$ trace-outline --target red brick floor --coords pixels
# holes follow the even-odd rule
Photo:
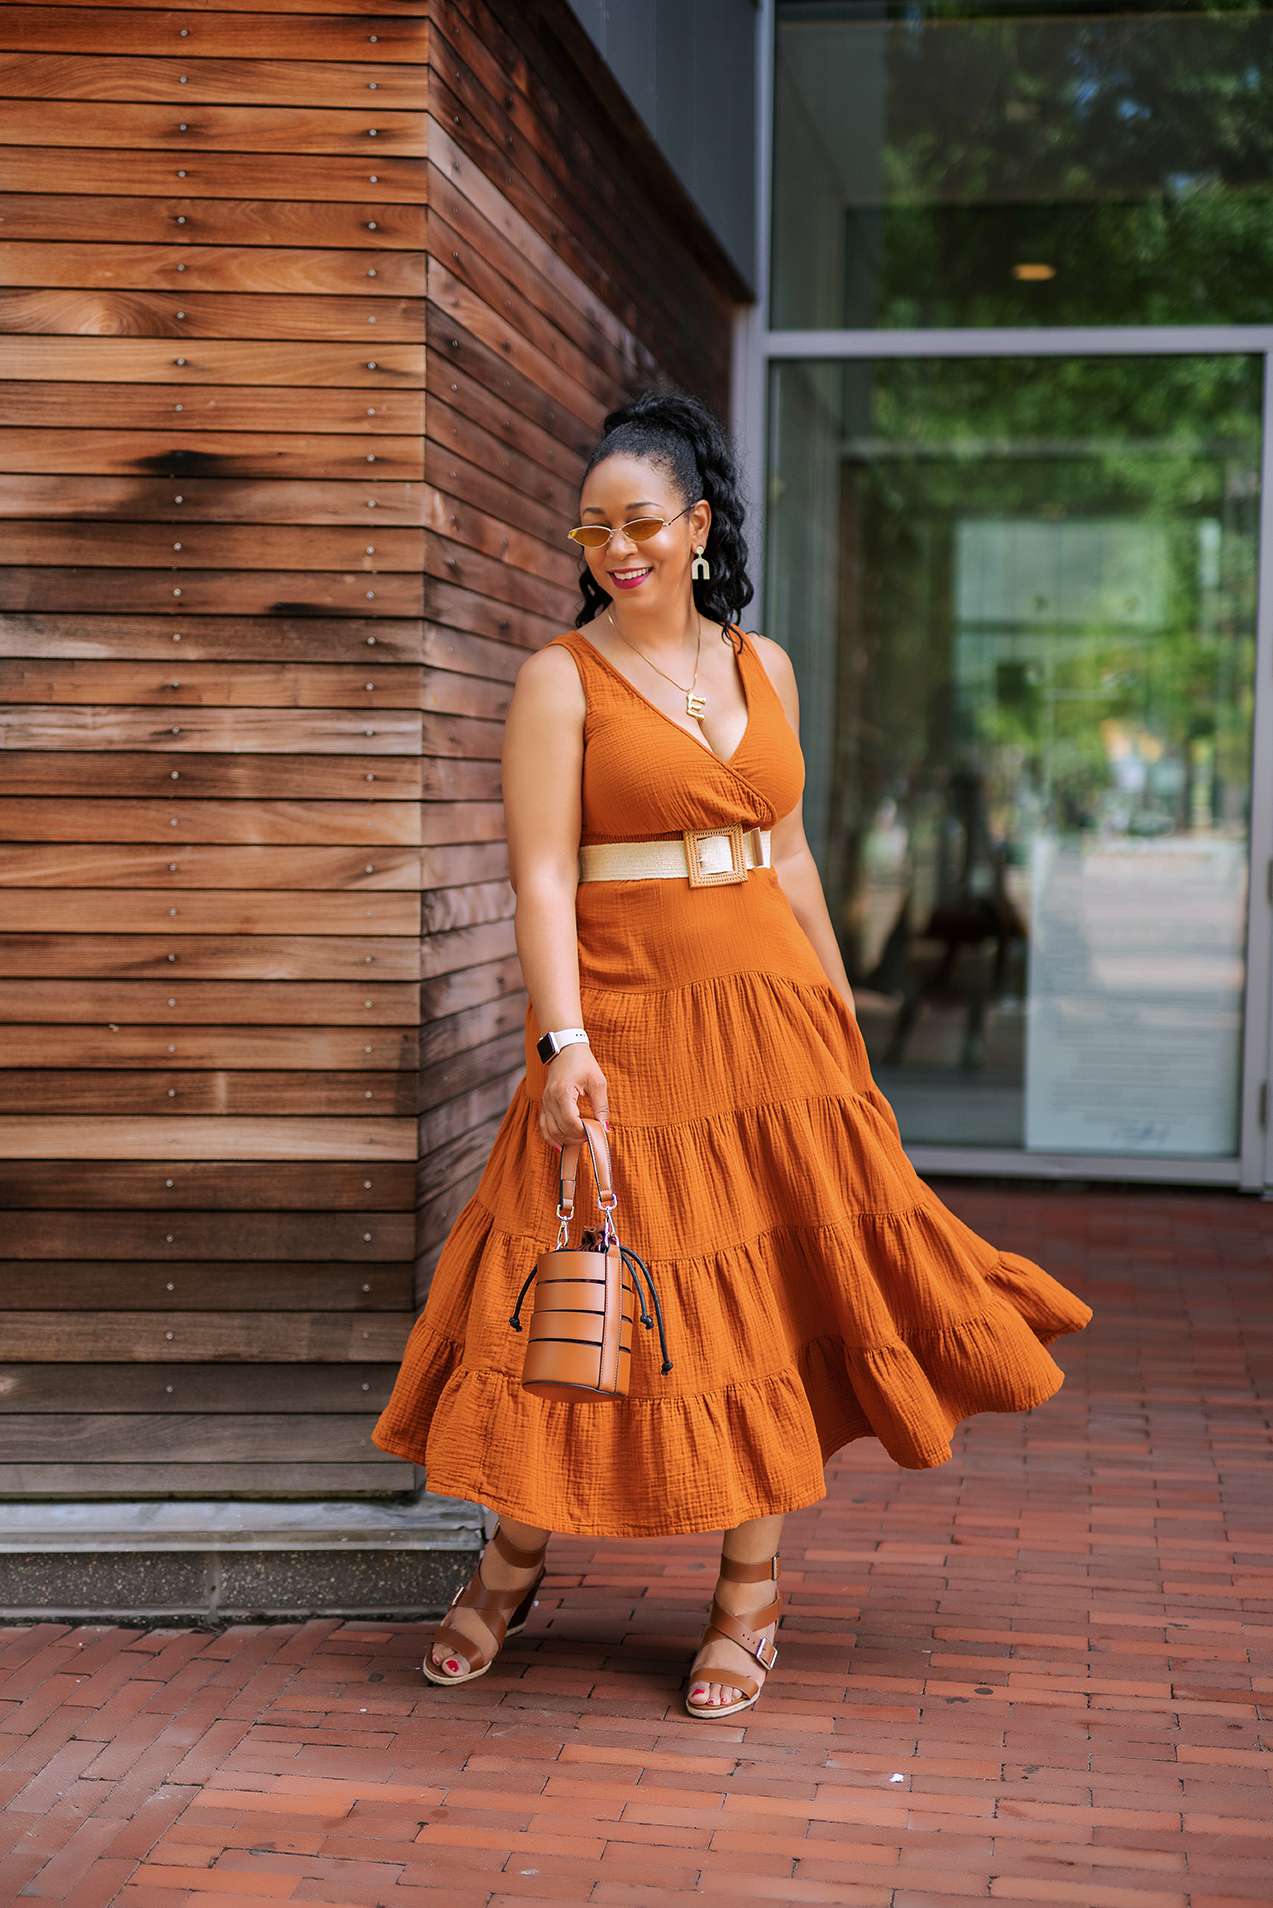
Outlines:
[[[1273,1902],[1273,1518],[1268,1449],[1273,1206],[1222,1196],[950,1189],[951,1204],[988,1237],[1042,1259],[1098,1308],[1097,1324],[1060,1349],[1070,1380],[1057,1401],[1026,1418],[980,1418],[959,1436],[953,1463],[931,1474],[900,1473],[873,1442],[850,1447],[831,1467],[827,1500],[788,1521],[782,1659],[755,1714],[713,1729],[683,1717],[679,1691],[714,1573],[715,1540],[559,1540],[537,1616],[485,1679],[461,1691],[434,1690],[418,1674],[425,1626],[326,1621],[201,1633],[49,1624],[0,1631],[0,1908],[34,1897],[74,1908],[244,1908],[247,1901],[319,1902],[361,1908],[506,1908],[531,1900],[655,1908],[693,1896],[886,1908],[956,1908],[974,1900],[1096,1908],[1232,1908]]]

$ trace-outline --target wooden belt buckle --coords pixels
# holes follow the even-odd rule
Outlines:
[[[740,824],[721,828],[685,831],[684,838],[689,884],[691,888],[738,884],[746,881],[747,873],[744,846],[744,832]],[[704,866],[700,846],[709,841],[721,841],[728,847],[729,867],[710,870]]]

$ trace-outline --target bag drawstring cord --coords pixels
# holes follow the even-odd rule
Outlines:
[[[669,1355],[663,1317],[657,1292],[650,1270],[636,1254],[620,1246],[621,1260],[627,1268],[640,1309],[641,1324],[648,1330],[657,1324],[662,1360],[662,1375],[666,1376],[674,1367]],[[520,1315],[524,1300],[536,1276],[537,1266],[528,1276],[520,1290],[509,1323],[513,1330],[520,1332],[522,1328]],[[646,1278],[655,1318],[651,1318],[640,1283],[633,1269],[634,1264]]]
[[[512,1329],[518,1332],[522,1330],[520,1315],[523,1302],[536,1276],[537,1268],[536,1266],[527,1277],[518,1295],[514,1310],[509,1320]]]
[[[621,1259],[627,1265],[641,1308],[641,1322],[646,1329],[650,1329],[652,1322],[646,1309],[640,1286],[631,1268],[635,1264],[643,1274],[649,1289],[649,1295],[653,1306],[662,1356],[662,1375],[666,1376],[674,1367],[669,1355],[661,1306],[652,1276],[648,1268],[636,1254],[621,1246]]]

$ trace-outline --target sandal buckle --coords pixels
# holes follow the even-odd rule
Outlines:
[[[763,1638],[754,1653],[756,1659],[767,1672],[772,1670],[778,1659],[778,1651],[775,1644]]]

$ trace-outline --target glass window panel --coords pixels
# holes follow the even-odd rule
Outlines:
[[[1273,14],[1261,7],[1102,11],[1055,8],[892,6],[778,1],[775,80],[772,324],[777,328],[828,328],[1269,322],[1273,315]]]
[[[766,627],[791,653],[801,688],[808,830],[859,1001],[868,1050],[908,1142],[1229,1157],[1236,1151],[1250,791],[1262,361],[1254,357],[784,361],[772,365]]]

